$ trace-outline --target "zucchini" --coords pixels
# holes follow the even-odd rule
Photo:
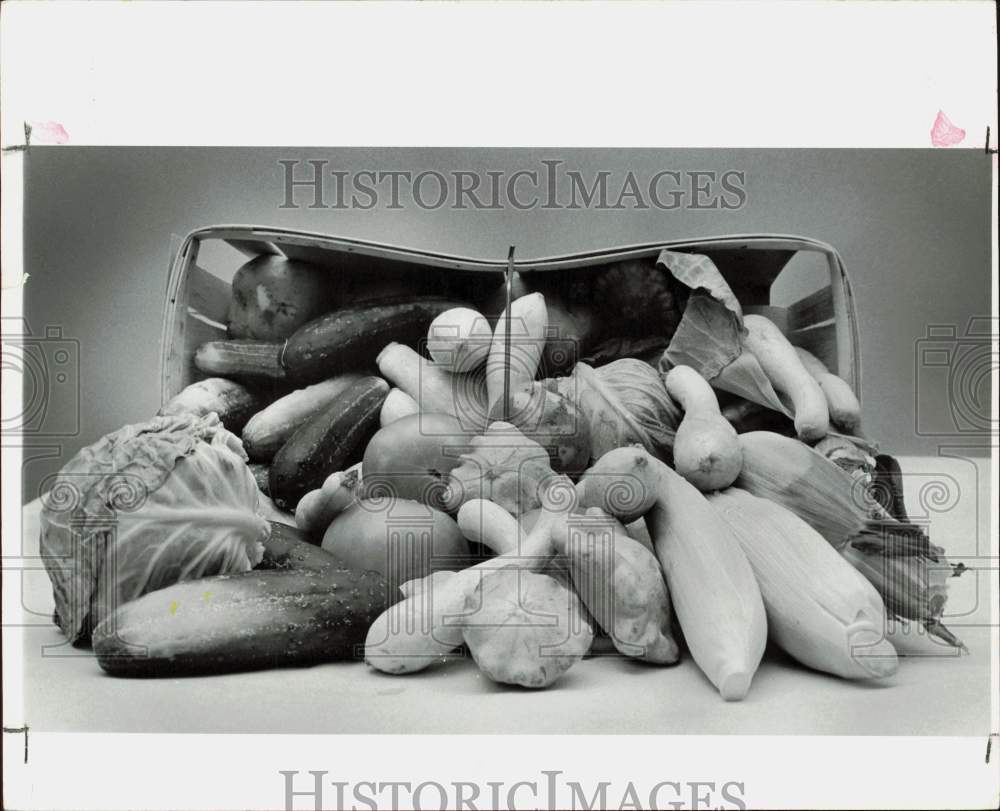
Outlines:
[[[209,341],[199,346],[194,355],[193,361],[196,368],[207,374],[231,377],[273,381],[286,379],[286,372],[280,360],[284,343],[236,340]]]
[[[320,487],[329,474],[343,469],[360,460],[366,444],[378,427],[380,410],[390,388],[383,378],[367,376],[358,380],[342,393],[332,405],[316,414],[298,429],[279,450],[272,461],[269,480],[271,497],[281,509],[293,510],[299,499],[309,491]]]
[[[426,336],[430,324],[439,314],[455,307],[464,306],[462,302],[436,297],[425,297],[413,299],[370,302],[341,309],[324,315],[302,326],[287,340],[283,357],[284,366],[292,379],[302,382],[314,382],[345,370],[364,368],[372,365],[378,352],[391,342],[413,345]]]
[[[198,381],[187,386],[159,409],[158,415],[168,416],[189,413],[204,417],[210,412],[216,412],[224,426],[231,432],[239,433],[249,419],[265,405],[266,399],[261,392],[252,391],[239,383],[234,381],[219,377],[212,377]]]
[[[284,571],[256,571],[186,581],[152,592],[121,606],[93,631],[93,648],[102,669],[113,676],[158,677],[205,674],[305,665],[334,660],[359,658],[368,628],[387,605],[385,580],[376,573],[337,568],[322,572]]]

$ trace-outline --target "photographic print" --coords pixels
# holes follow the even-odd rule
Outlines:
[[[989,316],[976,314],[989,288],[989,162],[983,154],[925,152],[97,149],[73,147],[33,151],[26,172],[26,333],[19,359],[40,384],[24,402],[38,429],[25,446],[26,543],[39,543],[45,571],[34,573],[36,626],[26,636],[28,708],[58,728],[104,731],[527,732],[986,733],[989,596],[982,579],[988,539],[976,531],[989,491]],[[291,681],[324,698],[325,714],[306,703],[276,715],[264,696]],[[51,697],[67,680],[92,699],[69,712]],[[210,713],[176,714],[190,693],[218,695]],[[635,691],[643,711],[621,718],[621,699]],[[721,702],[747,699],[750,709],[735,722]],[[122,698],[157,695],[161,714]],[[536,687],[564,711],[537,711]],[[815,189],[810,206],[794,205],[806,186]],[[91,223],[100,239],[74,240]],[[41,270],[75,266],[71,277]]]

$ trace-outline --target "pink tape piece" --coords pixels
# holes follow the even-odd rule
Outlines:
[[[30,130],[30,137],[31,141],[37,144],[63,144],[68,143],[70,139],[68,133],[60,123],[51,121],[43,122],[29,122]]]
[[[930,133],[932,145],[936,147],[948,147],[956,145],[960,143],[965,139],[966,131],[954,125],[943,112],[939,110]]]

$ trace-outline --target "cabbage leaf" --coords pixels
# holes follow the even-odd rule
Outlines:
[[[659,368],[664,373],[674,366],[685,365],[694,369],[715,388],[737,395],[790,417],[792,413],[789,403],[775,391],[756,358],[743,349],[742,338],[745,332],[741,306],[723,277],[709,257],[703,255],[679,253],[663,250],[657,261],[669,269],[675,277],[694,291],[689,299],[680,323],[660,361]]]
[[[43,497],[40,548],[53,587],[57,623],[72,643],[88,639],[91,629],[121,605],[142,595],[184,580],[247,571],[260,562],[270,525],[258,512],[258,492],[239,439],[223,428],[215,412],[203,417],[188,414],[157,417],[146,423],[126,426],[82,450],[62,468],[51,490]]]

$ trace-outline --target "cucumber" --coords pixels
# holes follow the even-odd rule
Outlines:
[[[256,412],[263,408],[267,401],[262,392],[253,391],[234,381],[219,377],[213,377],[198,381],[187,386],[159,409],[158,415],[166,416],[190,413],[200,416],[204,416],[213,411],[217,413],[224,426],[231,432],[239,433]]]
[[[187,581],[154,591],[121,606],[93,631],[93,648],[101,668],[111,675],[131,677],[160,677],[206,674],[291,666],[303,666],[332,660],[361,658],[367,628],[387,606],[385,581],[376,573],[337,568],[322,572],[284,571],[256,571]]]
[[[309,541],[308,536],[299,529],[277,522],[270,522],[271,532],[268,538],[263,541],[264,551],[261,563],[257,565],[257,570],[288,570],[322,572],[330,569],[343,568],[343,563],[334,555]]]
[[[389,386],[381,377],[367,376],[359,379],[340,395],[333,404],[312,417],[295,432],[281,448],[272,461],[269,480],[271,497],[280,508],[291,511],[306,492],[320,487],[329,474],[343,469],[360,460],[367,442],[378,428],[380,408],[389,391]]]
[[[242,429],[243,446],[252,460],[269,461],[294,432],[311,417],[332,404],[361,375],[353,374],[344,374],[294,391],[278,399],[252,416]]]
[[[193,361],[196,368],[207,374],[253,380],[278,381],[286,379],[286,372],[280,361],[284,343],[236,340],[209,341],[199,346],[194,355]]]
[[[324,315],[302,326],[287,340],[283,356],[283,363],[290,377],[298,382],[314,382],[348,369],[371,367],[380,349],[392,342],[414,345],[426,336],[429,325],[439,314],[455,307],[466,306],[462,302],[436,297],[424,297],[414,299],[371,302],[345,308]]]

